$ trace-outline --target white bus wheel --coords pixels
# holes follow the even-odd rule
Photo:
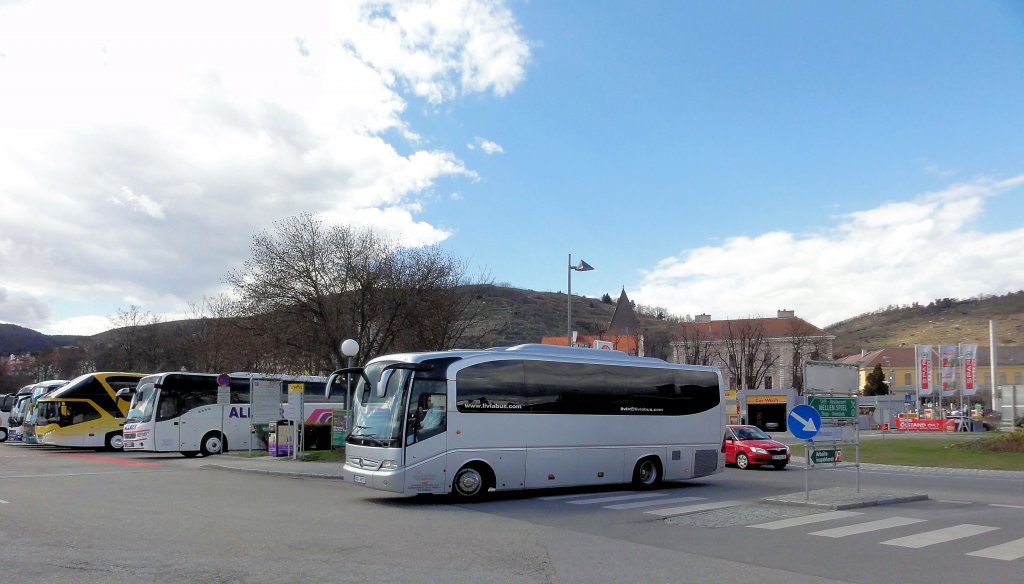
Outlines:
[[[205,435],[200,444],[202,456],[208,456],[222,453],[225,449],[225,444],[220,433],[218,432],[210,432]]]
[[[483,465],[480,464],[470,463],[460,469],[456,474],[453,481],[452,493],[458,497],[467,500],[476,500],[482,498],[489,487],[489,474]]]
[[[113,432],[106,435],[105,446],[108,451],[116,451],[123,450],[123,435],[119,432]]]

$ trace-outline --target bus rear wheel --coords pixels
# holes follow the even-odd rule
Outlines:
[[[5,442],[8,438],[8,432],[6,428],[2,427],[0,427],[0,442]]]
[[[653,457],[647,457],[639,461],[634,469],[633,478],[633,483],[638,487],[646,489],[652,488],[658,485],[661,480],[661,467],[657,458]]]
[[[204,436],[200,444],[201,452],[204,457],[219,454],[226,450],[225,444],[221,432],[210,432]]]
[[[123,435],[119,432],[111,432],[106,435],[105,442],[105,448],[109,451],[118,451],[123,450]]]
[[[480,464],[472,463],[464,466],[457,472],[454,478],[452,488],[452,494],[464,500],[472,501],[481,499],[487,491],[489,487],[490,475],[484,466]]]

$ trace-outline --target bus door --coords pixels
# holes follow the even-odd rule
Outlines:
[[[165,391],[162,387],[157,401],[158,405],[156,413],[153,434],[153,442],[156,451],[178,451],[180,443],[180,397],[177,392]]]
[[[438,492],[444,489],[446,482],[447,417],[446,382],[433,380],[415,380],[410,393],[405,424],[405,442],[406,490],[410,492]]]

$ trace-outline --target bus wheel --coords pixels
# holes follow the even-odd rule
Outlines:
[[[0,442],[5,442],[8,438],[8,432],[6,428],[2,427],[0,427]]]
[[[452,488],[452,494],[464,500],[479,500],[486,492],[489,486],[489,475],[482,465],[471,463],[461,468],[455,475]]]
[[[656,458],[652,457],[648,457],[639,461],[636,466],[633,475],[633,483],[640,488],[651,488],[656,486],[661,480],[661,469],[660,464]]]
[[[204,457],[217,454],[221,454],[225,448],[224,442],[222,439],[222,435],[218,432],[210,432],[204,436],[200,444],[201,452]]]
[[[105,442],[106,451],[116,451],[123,450],[123,435],[119,432],[113,432],[106,435]]]

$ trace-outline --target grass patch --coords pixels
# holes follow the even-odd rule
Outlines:
[[[301,460],[315,462],[336,462],[343,463],[345,460],[345,453],[344,449],[332,449],[330,450],[320,450],[306,451],[302,453]]]
[[[999,433],[995,436],[956,435],[939,437],[931,436],[902,436],[889,439],[862,440],[860,446],[860,460],[864,463],[991,470],[1024,471],[1024,430],[1010,433]],[[854,462],[855,448],[851,445],[843,445],[844,462]],[[791,448],[794,456],[804,457],[804,449],[801,444]]]

